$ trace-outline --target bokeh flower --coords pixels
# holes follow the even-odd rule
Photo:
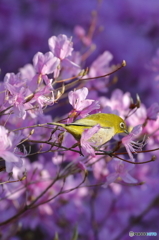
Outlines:
[[[122,138],[122,144],[124,145],[131,160],[134,161],[134,158],[132,152],[136,153],[138,151],[142,151],[142,149],[144,146],[145,145],[144,140],[141,142],[136,142],[132,140],[134,139],[141,134],[142,130],[142,126],[141,125],[137,125],[139,126],[134,127],[132,131],[126,136]]]

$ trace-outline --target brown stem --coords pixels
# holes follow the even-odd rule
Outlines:
[[[96,79],[105,77],[110,75],[116,72],[122,68],[126,66],[126,62],[124,59],[121,64],[117,67],[115,68],[117,69],[115,69],[111,72],[104,75],[99,76],[95,77],[91,77],[82,79],[80,79],[85,81],[86,80]]]
[[[39,196],[28,205],[24,206],[23,209],[22,209],[16,214],[12,217],[7,220],[0,223],[0,227],[1,226],[5,225],[13,221],[19,217],[21,215],[31,208],[32,204],[33,206],[35,202],[36,203],[49,189],[50,188],[52,187],[54,183],[58,180],[58,175],[48,186],[40,195],[39,193]]]
[[[34,208],[49,202],[54,199],[58,196],[62,194],[70,192],[78,188],[85,182],[87,176],[85,173],[84,178],[81,183],[77,186],[73,188],[66,190],[60,191],[63,189],[63,185],[62,187],[59,192],[60,193],[58,193],[53,197],[52,197],[49,199],[43,202],[38,204],[31,208]]]
[[[50,188],[54,185],[54,183],[60,179],[58,174],[55,178],[41,194],[39,194],[39,196],[28,205],[24,206],[24,208],[22,209],[16,214],[12,217],[7,220],[0,223],[0,227],[1,226],[5,225],[15,220],[20,216],[26,212],[27,211],[33,208],[37,207],[50,201],[60,195],[74,190],[81,186],[85,181],[87,175],[85,173],[84,178],[81,183],[77,186],[73,188],[66,190],[62,191],[63,187],[59,190],[61,191],[53,197],[44,202],[34,205]]]

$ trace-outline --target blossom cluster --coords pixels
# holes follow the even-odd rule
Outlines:
[[[140,184],[146,180],[148,185],[152,177],[157,180],[156,174],[153,170],[156,164],[148,163],[139,167],[134,164],[153,161],[152,154],[142,151],[146,143],[146,149],[153,150],[158,141],[158,127],[157,127],[159,107],[157,103],[152,104],[148,109],[144,104],[139,104],[139,99],[133,103],[130,93],[124,93],[119,89],[114,90],[110,98],[106,98],[105,93],[93,99],[88,99],[88,94],[93,94],[92,86],[103,80],[97,78],[95,71],[94,80],[90,74],[81,69],[79,64],[80,60],[73,62],[73,41],[63,34],[49,38],[48,43],[50,51],[44,54],[38,51],[33,58],[33,63],[25,65],[17,74],[7,73],[1,86],[1,123],[0,134],[1,148],[0,155],[2,160],[1,175],[1,212],[5,212],[1,217],[3,239],[11,238],[17,233],[20,225],[22,232],[26,229],[42,229],[41,234],[46,233],[48,239],[53,237],[57,233],[65,240],[65,231],[70,238],[75,226],[72,222],[78,222],[78,232],[84,239],[93,238],[94,230],[91,226],[90,216],[92,211],[98,211],[94,216],[102,240],[104,235],[105,223],[108,210],[104,213],[100,210],[99,201],[103,201],[109,197],[116,202],[119,196],[120,203],[115,212],[110,214],[111,221],[118,216],[125,197],[129,194],[130,204],[134,205],[135,197],[140,194],[151,194],[150,201],[156,196],[155,189],[156,185],[150,188]],[[121,116],[128,123],[130,133],[126,136],[121,138],[117,136],[99,150],[92,147],[89,140],[100,128],[100,123],[84,131],[80,140],[80,152],[75,139],[63,129],[56,126],[51,127],[46,124],[58,120],[68,124],[79,118],[83,118],[91,114],[100,112],[107,113],[114,113]],[[47,109],[59,108],[62,103],[67,107],[69,103],[73,108],[66,114],[59,117],[49,115],[45,113]],[[112,56],[108,51],[98,57],[98,61],[106,56],[105,72],[109,70],[107,66]],[[95,188],[94,191],[98,193],[98,197],[93,196],[90,190],[87,186],[86,181]],[[86,213],[85,223],[89,226],[90,231],[86,233],[81,216]],[[143,209],[140,205],[131,210],[136,214],[140,214]],[[124,228],[129,216],[125,216],[120,227]],[[7,223],[12,222],[12,218],[16,219],[13,226],[8,227]],[[89,207],[92,200],[97,207]],[[90,69],[97,68],[93,62]],[[131,186],[136,186],[135,190],[131,190]],[[113,207],[110,200],[108,206]],[[80,176],[83,171],[84,179]],[[90,181],[86,179],[92,175]],[[111,231],[112,226],[106,230]],[[119,233],[119,228],[114,234]],[[86,201],[84,207],[82,201]],[[123,189],[122,184],[127,186]],[[75,84],[76,88],[71,89]],[[124,193],[124,198],[120,196]],[[45,222],[40,220],[45,218]],[[16,239],[20,239],[17,234]],[[70,78],[67,77],[70,72]],[[118,146],[116,150],[112,149]]]

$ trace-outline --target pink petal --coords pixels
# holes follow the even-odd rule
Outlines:
[[[123,174],[125,175],[120,175],[120,176],[124,182],[129,183],[135,183],[139,182],[128,173]]]
[[[108,175],[107,178],[106,182],[103,186],[103,187],[107,187],[107,186],[115,181],[118,177],[118,173],[112,173]]]
[[[139,135],[141,134],[142,130],[142,125],[138,125],[134,127],[130,134],[131,136],[131,133],[134,137],[134,138]]]
[[[33,64],[35,69],[37,73],[41,73],[41,71],[43,66],[44,58],[44,54],[42,52],[38,52],[34,55],[33,60]]]
[[[86,98],[88,94],[88,90],[85,86],[84,88],[74,91],[69,92],[68,96],[69,102],[73,107],[75,110],[80,111],[81,111],[91,105],[94,101],[95,100],[86,99]]]
[[[83,133],[82,134],[80,142],[81,143],[82,151],[84,151],[84,153],[86,153],[94,157],[95,157],[95,152],[94,150],[88,141],[100,128],[100,125],[95,125],[95,126],[89,129],[85,129]]]
[[[44,63],[42,69],[42,74],[49,74],[53,73],[56,68],[57,68],[60,63],[60,61],[56,56],[55,58],[51,52],[49,52],[45,54],[44,57],[45,57],[44,59]]]
[[[80,115],[82,118],[87,116],[88,114],[94,110],[100,109],[100,103],[99,105],[98,101],[93,101],[91,104],[81,111]]]
[[[60,34],[60,35],[57,36],[59,37],[53,36],[50,38],[49,38],[48,42],[50,50],[52,51],[54,55],[62,60],[63,59],[71,55],[73,50],[72,45],[72,43],[70,39],[68,39],[66,35],[64,35]]]
[[[86,155],[88,154],[89,155],[93,157],[97,156],[95,154],[95,150],[91,147],[89,143],[85,142],[83,143],[85,144],[81,144],[83,154]]]
[[[131,151],[130,150],[130,146],[126,145],[125,146],[125,147],[130,158],[134,163],[135,160]],[[132,150],[133,150],[133,149],[132,148]]]
[[[60,62],[60,60],[53,55],[52,52],[48,52],[45,54],[44,54],[40,52],[36,53],[33,59],[33,64],[37,73],[40,73],[44,75],[44,74],[48,74],[53,73],[55,69],[56,69]]]
[[[100,127],[100,125],[98,124],[94,126],[89,129],[85,129],[83,133],[82,132],[81,141],[86,141],[90,139],[93,135],[99,131]]]
[[[153,103],[147,111],[147,117],[152,120],[157,120],[158,115],[159,111],[159,104],[155,102],[156,103]]]

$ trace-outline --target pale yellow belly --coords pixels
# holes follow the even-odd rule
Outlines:
[[[97,147],[101,145],[102,145],[108,141],[113,137],[115,133],[114,132],[114,128],[112,128],[106,129],[102,128],[88,140],[92,145],[93,146]]]

